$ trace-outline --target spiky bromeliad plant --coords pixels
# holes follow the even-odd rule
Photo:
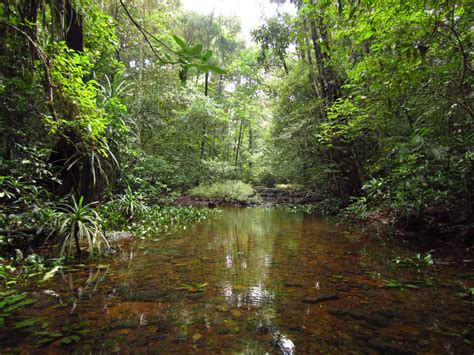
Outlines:
[[[109,244],[99,225],[99,214],[88,204],[84,205],[82,195],[77,202],[72,196],[72,204],[59,207],[60,212],[57,233],[61,239],[61,255],[71,256],[74,244],[78,255],[81,256],[81,243],[85,241],[88,245],[89,255],[92,259],[95,249],[100,253],[103,242],[108,249]]]

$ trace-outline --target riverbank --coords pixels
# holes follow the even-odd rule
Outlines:
[[[178,205],[215,208],[220,207],[291,206],[305,206],[304,211],[329,217],[337,222],[346,222],[369,231],[383,238],[395,239],[414,250],[418,250],[426,252],[430,250],[438,250],[445,255],[451,254],[460,259],[472,259],[473,255],[474,229],[474,223],[468,222],[463,211],[451,212],[458,216],[457,222],[449,218],[449,213],[432,207],[420,216],[412,215],[401,217],[388,208],[368,211],[366,206],[359,208],[356,204],[344,209],[337,200],[326,200],[301,188],[261,187],[255,187],[255,194],[247,200],[231,200],[223,198],[206,198],[183,195],[171,203]]]
[[[234,199],[226,197],[215,197],[211,198],[199,196],[193,196],[189,194],[185,194],[172,201],[172,204],[176,205],[180,205],[200,207],[214,207],[218,206],[227,207],[243,207],[269,205],[283,206],[288,205],[305,205],[317,202],[318,200],[314,195],[309,193],[303,189],[286,188],[276,187],[255,187],[252,193],[246,198]]]

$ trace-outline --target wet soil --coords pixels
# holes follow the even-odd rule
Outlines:
[[[433,254],[434,263],[430,264],[424,254],[419,256],[395,243],[312,216],[304,215],[275,208],[227,208],[217,217],[166,237],[153,240],[118,240],[120,252],[112,258],[102,260],[98,263],[73,265],[48,282],[29,290],[29,296],[38,302],[11,319],[0,331],[1,352],[28,353],[113,353],[171,352],[182,353],[384,353],[472,353],[473,315],[472,299],[466,293],[466,289],[474,287],[474,271],[469,261],[452,263]],[[17,322],[38,317],[37,326],[21,330],[13,328]]]

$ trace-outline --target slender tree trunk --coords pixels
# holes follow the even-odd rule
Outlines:
[[[283,54],[280,50],[279,55],[280,59],[282,63],[286,76],[287,75],[289,74],[289,70],[284,56],[284,52]]]
[[[9,6],[4,6],[4,12],[0,26],[0,41],[1,39],[0,49],[2,54],[6,53],[7,48],[8,44],[9,34],[9,28],[8,24],[9,22],[10,10]],[[8,1],[7,4],[5,5],[8,5]]]
[[[201,139],[200,152],[200,158],[201,160],[204,159],[205,154],[205,148],[206,132],[207,128],[206,126],[206,122],[203,122],[202,129]],[[205,77],[205,97],[208,97],[209,76],[209,72],[206,72]]]
[[[243,127],[243,119],[241,119],[240,122],[239,133],[238,135],[236,149],[234,166],[237,167],[240,150],[241,144],[242,135]]]
[[[26,2],[22,12],[22,16],[26,23],[37,23],[39,4],[38,0],[31,0]],[[31,62],[30,66],[31,78],[32,83],[34,79],[34,69],[35,65],[34,62],[36,58],[36,51],[35,44],[28,40]],[[21,28],[35,43],[37,38],[37,26],[30,26],[27,24],[22,24]]]
[[[249,127],[248,140],[249,140],[248,145],[249,154],[252,155],[253,149],[253,130],[252,123],[250,122],[248,123]],[[252,167],[252,159],[250,159],[249,164],[249,171],[251,171]]]
[[[312,86],[313,91],[316,97],[321,97],[321,94],[317,84],[316,76],[314,70],[314,65],[312,55],[310,48],[310,45],[309,40],[307,36],[305,36],[305,40],[307,48],[308,65],[309,71],[309,76]]]

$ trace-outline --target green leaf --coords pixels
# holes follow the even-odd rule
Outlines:
[[[5,318],[1,317],[0,318],[0,327],[3,327],[5,323]]]
[[[182,39],[176,35],[173,34],[172,36],[175,41],[183,50],[187,51],[189,47],[188,46],[183,39]]]
[[[212,50],[208,50],[204,55],[202,58],[203,61],[206,62],[212,57],[213,53],[213,51]]]
[[[56,333],[48,331],[38,331],[34,332],[35,335],[44,336],[50,338],[58,338],[63,336],[63,334],[61,333]]]
[[[39,318],[31,318],[29,319],[28,319],[15,323],[13,327],[15,329],[22,329],[27,328],[33,326],[42,320]]]
[[[24,299],[25,297],[26,299],[26,294],[18,294],[16,295],[10,296],[6,298],[1,302],[0,303],[0,309],[2,309],[7,305],[11,305]]]
[[[25,300],[10,306],[3,310],[3,311],[8,313],[23,307],[30,304],[35,303],[35,300],[29,299],[25,299]]]
[[[227,75],[227,71],[219,67],[212,65],[206,65],[206,66],[209,70],[214,72],[218,74]]]
[[[56,337],[52,338],[46,337],[48,338],[44,338],[40,340],[35,344],[39,346],[45,345],[54,341],[58,338]]]
[[[198,44],[194,46],[188,51],[193,55],[196,56],[201,53],[201,52],[203,48],[202,44]]]
[[[56,266],[50,270],[45,274],[40,282],[42,283],[47,281],[54,277],[57,272],[58,271],[60,267],[58,266]]]
[[[72,341],[73,340],[69,337],[64,337],[66,338],[62,338],[60,341],[61,344],[70,344]]]
[[[77,335],[70,335],[72,336],[68,336],[61,339],[60,342],[62,344],[66,344],[64,345],[70,344],[74,342],[78,342],[80,339],[81,338]]]

